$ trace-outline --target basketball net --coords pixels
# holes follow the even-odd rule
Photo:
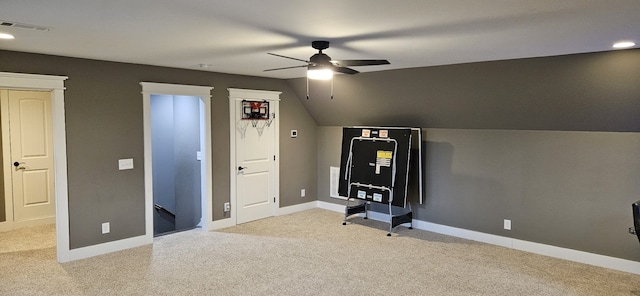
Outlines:
[[[246,130],[249,124],[249,121],[247,120],[242,120],[242,119],[237,122],[236,128],[240,134],[242,139],[246,138],[245,137]]]
[[[259,120],[257,124],[254,126],[256,129],[258,133],[259,137],[262,136],[264,129],[266,125],[266,121],[264,120]]]

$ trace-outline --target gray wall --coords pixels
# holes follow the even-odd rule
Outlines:
[[[301,99],[320,126],[318,130],[318,200],[340,203],[344,202],[329,197],[329,166],[339,166],[341,134],[340,126],[359,125],[388,126],[413,126],[423,128],[426,151],[425,165],[426,203],[415,210],[418,219],[435,223],[621,258],[640,261],[637,239],[626,232],[632,224],[631,203],[640,199],[640,119],[640,82],[640,49],[622,51],[397,70],[336,77],[334,101],[328,99],[329,84],[312,83],[310,100]],[[288,81],[300,96],[304,98],[304,80],[294,79]],[[513,231],[502,230],[503,219],[512,219]]]
[[[315,123],[286,82],[281,80],[189,70],[109,62],[6,51],[0,51],[0,71],[22,73],[44,74],[68,76],[65,93],[70,225],[70,245],[72,249],[136,236],[144,234],[143,131],[141,81],[195,85],[207,85],[215,87],[212,93],[212,124],[213,170],[212,175],[214,220],[224,218],[223,203],[229,201],[229,122],[228,87],[282,91],[279,117],[282,135],[288,135],[290,129],[297,129],[308,137],[293,139],[281,136],[280,152],[283,156],[280,162],[281,190],[280,194],[281,206],[297,204],[315,199],[316,174]],[[135,170],[117,171],[117,160],[121,158],[133,158]],[[106,221],[111,221],[111,233],[104,235],[100,233],[100,224]],[[310,188],[307,199],[300,199],[300,187]],[[308,170],[289,169],[302,163],[308,165]]]
[[[640,150],[640,133],[492,130],[449,129],[423,129],[423,136],[426,152],[424,182],[426,199],[423,205],[417,205],[417,196],[409,196],[417,219],[460,228],[631,260],[640,261],[637,238],[627,233],[627,228],[633,225],[631,214],[631,203],[640,199],[640,158],[636,156]],[[329,166],[340,166],[341,127],[318,127],[318,166],[319,200],[341,204],[345,201],[329,198]],[[503,230],[503,219],[512,219],[512,231]]]
[[[304,79],[294,79],[288,80],[309,112],[320,126],[378,125],[389,126],[411,126],[437,128],[595,131],[627,131],[640,132],[640,82],[640,49],[621,51],[465,64],[363,73],[355,75],[337,75],[334,84],[334,100],[329,99],[330,81],[310,81],[311,98],[305,99],[306,85]]]

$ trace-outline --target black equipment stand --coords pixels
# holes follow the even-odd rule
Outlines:
[[[356,214],[365,213],[364,219],[368,219],[371,202],[389,205],[389,231],[387,236],[391,236],[394,228],[402,224],[410,224],[409,229],[413,229],[411,205],[406,201],[411,145],[411,128],[357,127],[352,128],[344,128],[343,132],[340,187],[341,196],[347,197],[343,226],[349,217]],[[394,208],[401,208],[406,209],[408,203],[408,212],[394,216]],[[360,200],[352,206],[351,201]]]

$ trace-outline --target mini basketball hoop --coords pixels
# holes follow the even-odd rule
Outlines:
[[[243,138],[245,137],[245,133],[249,123],[257,130],[259,137],[263,134],[265,127],[270,127],[275,117],[275,113],[269,113],[269,101],[263,100],[264,101],[244,100],[241,103],[242,108],[241,119],[238,123],[237,128]]]
[[[247,120],[241,120],[243,119],[237,121],[236,128],[244,140],[245,136],[246,130],[249,124],[249,121]]]

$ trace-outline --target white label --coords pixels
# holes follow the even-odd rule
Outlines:
[[[382,194],[378,193],[374,193],[373,196],[373,201],[380,202],[382,202]]]
[[[362,199],[366,199],[366,193],[365,191],[359,190],[357,196],[358,198]]]
[[[388,130],[380,130],[379,133],[379,137],[383,138],[387,138],[388,136]]]
[[[366,137],[366,138],[370,137],[371,131],[368,129],[363,129],[362,132],[362,137]]]

